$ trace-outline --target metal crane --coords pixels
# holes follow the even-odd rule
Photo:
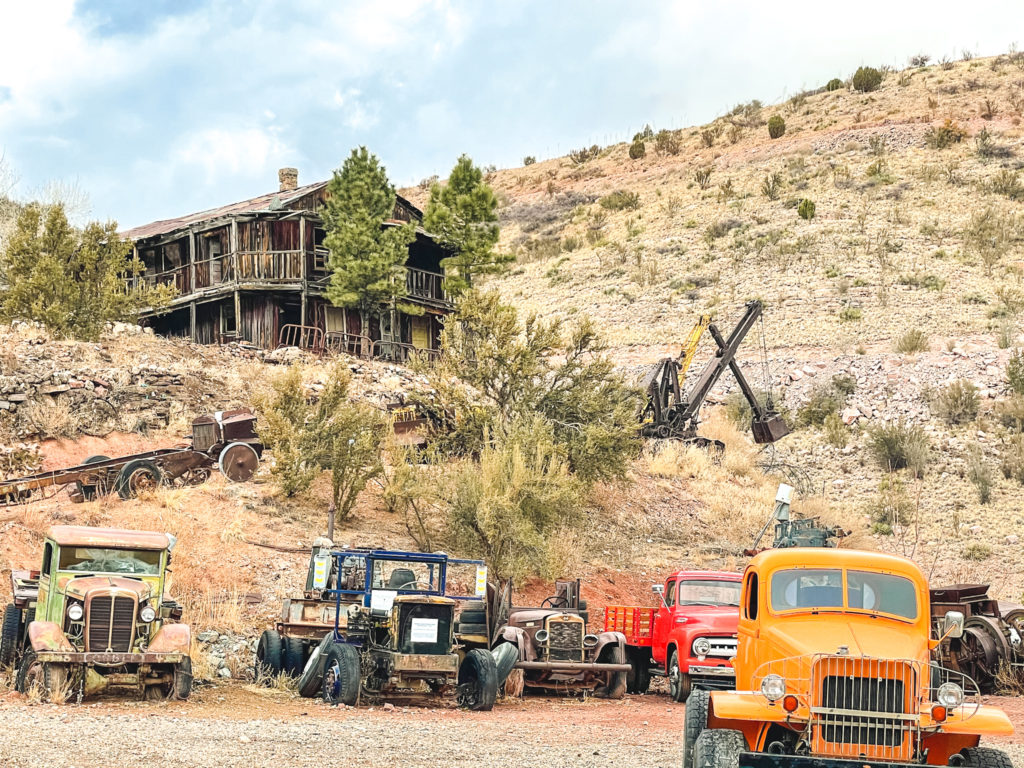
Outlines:
[[[771,444],[789,433],[790,429],[775,409],[770,394],[763,405],[758,399],[735,361],[737,348],[762,314],[763,304],[756,300],[747,303],[745,313],[727,338],[723,337],[716,325],[703,315],[691,331],[679,359],[665,358],[652,368],[643,383],[647,401],[641,415],[641,434],[645,437],[677,439],[707,447],[724,448],[720,442],[701,437],[697,433],[700,409],[711,390],[727,368],[731,371],[753,412],[751,428],[755,444]],[[705,328],[710,333],[718,348],[715,356],[708,363],[690,390],[684,396],[681,383]]]

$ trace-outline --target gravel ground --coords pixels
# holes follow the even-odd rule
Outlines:
[[[188,703],[147,703],[104,700],[79,706],[29,705],[11,695],[0,697],[0,766],[7,768],[131,768],[166,764],[200,768],[261,768],[272,765],[300,768],[330,765],[417,768],[463,768],[476,765],[494,768],[579,768],[627,765],[636,768],[676,768],[680,763],[679,744],[683,707],[671,705],[665,696],[628,697],[620,702],[533,698],[522,702],[499,704],[492,713],[467,713],[452,709],[412,707],[337,709],[277,692],[228,685],[200,690]],[[998,745],[1010,753],[1016,766],[1024,768],[1024,746],[1017,737]],[[1011,710],[1019,710],[1021,700],[1005,700]]]

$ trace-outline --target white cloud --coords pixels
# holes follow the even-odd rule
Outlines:
[[[269,171],[282,159],[292,155],[294,151],[283,142],[273,129],[255,128],[236,129],[212,128],[199,130],[183,137],[172,153],[171,162],[186,173],[191,168],[201,171],[205,183],[212,184],[227,177],[270,179]]]

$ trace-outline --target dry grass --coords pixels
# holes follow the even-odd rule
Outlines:
[[[81,423],[69,400],[61,397],[53,398],[45,396],[27,402],[19,409],[19,413],[30,428],[42,438],[57,438],[75,436],[80,430]]]

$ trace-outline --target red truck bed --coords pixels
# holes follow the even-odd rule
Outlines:
[[[606,606],[605,611],[604,631],[612,631],[621,632],[626,638],[627,644],[634,646],[652,646],[652,633],[657,609],[631,606]]]

